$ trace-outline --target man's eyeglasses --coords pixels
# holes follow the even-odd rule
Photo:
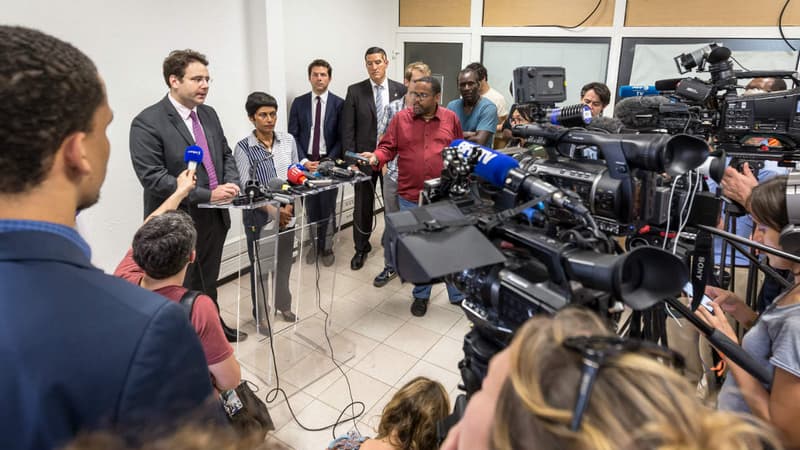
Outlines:
[[[196,76],[188,79],[196,84],[202,84],[202,82],[206,82],[207,84],[211,84],[212,80],[210,77]]]
[[[572,416],[570,427],[571,431],[578,431],[589,401],[593,385],[603,364],[609,359],[627,353],[637,353],[653,357],[671,365],[681,371],[685,365],[683,356],[676,352],[667,348],[651,342],[624,338],[617,336],[574,336],[566,339],[562,344],[565,348],[582,354],[582,373],[579,386],[579,390]]]
[[[413,92],[409,92],[408,95],[412,98],[418,98],[423,100],[431,97],[432,96],[431,94],[422,92],[422,93]]]

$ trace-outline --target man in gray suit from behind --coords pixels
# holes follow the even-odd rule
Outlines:
[[[134,169],[144,189],[144,217],[150,214],[176,189],[176,176],[187,168],[184,159],[186,146],[197,145],[203,148],[203,162],[196,167],[197,186],[180,206],[193,217],[198,234],[196,262],[189,269],[184,284],[187,288],[204,292],[217,303],[217,283],[225,238],[230,225],[230,217],[227,210],[197,208],[198,203],[230,199],[238,194],[239,176],[231,150],[228,145],[219,119],[214,109],[204,104],[208,92],[210,80],[206,56],[192,50],[174,50],[163,62],[163,77],[170,91],[163,99],[141,112],[132,122],[130,133],[130,153]],[[243,340],[247,335],[221,323],[229,341]]]

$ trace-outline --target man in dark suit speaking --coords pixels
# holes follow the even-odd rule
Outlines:
[[[147,440],[154,429],[171,430],[172,421],[193,413],[213,394],[204,353],[182,307],[158,295],[104,273],[91,264],[91,249],[75,229],[76,213],[97,203],[111,151],[106,131],[112,117],[103,82],[90,58],[73,46],[37,31],[18,27],[0,26],[0,166],[3,172],[0,182],[0,395],[4,419],[0,420],[0,448],[5,450],[62,448],[79,432],[105,428],[128,437]],[[211,407],[220,412],[219,402]]]
[[[230,225],[229,211],[222,209],[202,209],[197,207],[198,203],[228,199],[237,195],[239,190],[239,176],[232,153],[215,110],[204,104],[208,92],[210,79],[205,56],[192,50],[174,50],[163,62],[163,75],[170,92],[163,99],[141,112],[132,122],[130,133],[130,153],[134,169],[144,189],[144,217],[148,216],[174,192],[176,187],[176,176],[186,169],[184,154],[187,146],[197,145],[203,148],[203,162],[196,167],[197,186],[180,207],[188,212],[194,221],[197,231],[196,261],[188,270],[184,284],[187,288],[204,292],[217,303],[217,282],[225,238]],[[246,338],[247,334],[226,326],[220,318],[226,337],[232,342]]]
[[[347,92],[342,112],[342,146],[345,151],[370,152],[374,150],[380,137],[377,133],[379,120],[385,112],[385,107],[392,101],[405,96],[406,87],[401,83],[388,79],[386,73],[388,62],[385,51],[378,47],[370,47],[364,55],[369,78],[361,82],[349,86]],[[374,208],[373,203],[375,186],[381,173],[365,165],[360,169],[373,176],[371,182],[363,182],[355,185],[355,192],[353,222],[353,238],[355,246],[355,254],[351,261],[351,270],[359,270],[363,266],[371,247],[369,240],[372,229]]]
[[[321,159],[329,159],[334,160],[342,157],[342,149],[340,137],[339,120],[344,100],[327,90],[332,76],[332,67],[326,60],[316,59],[308,65],[308,75],[312,91],[295,98],[290,109],[288,130],[297,143],[299,161],[311,172],[316,171]],[[306,258],[306,262],[313,263],[318,256],[326,267],[334,264],[334,256],[332,248],[332,238],[335,225],[335,207],[339,189],[331,189],[305,198],[310,223],[315,224],[312,228],[312,235],[316,239]]]

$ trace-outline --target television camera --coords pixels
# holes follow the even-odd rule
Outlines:
[[[663,130],[670,134],[683,133],[703,136],[711,140],[717,151],[723,151],[739,165],[747,160],[753,168],[762,167],[765,160],[773,160],[784,166],[793,166],[798,157],[795,151],[800,141],[800,88],[741,96],[739,90],[744,88],[738,80],[765,77],[791,79],[797,86],[798,80],[795,71],[734,71],[730,49],[717,43],[712,43],[697,50],[674,57],[679,74],[685,74],[694,69],[699,73],[707,72],[710,76],[709,81],[693,77],[679,78],[655,81],[654,89],[648,92],[660,96],[652,99],[637,97],[623,99],[616,105],[621,114],[615,114],[628,125],[640,131]]]

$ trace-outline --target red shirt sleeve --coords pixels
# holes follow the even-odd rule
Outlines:
[[[144,271],[134,260],[132,255],[134,250],[130,248],[122,260],[114,271],[114,276],[121,278],[138,286],[141,282],[144,275]]]
[[[217,310],[211,298],[205,295],[199,295],[195,301],[192,313],[191,322],[199,337],[209,366],[215,364],[222,362],[233,354],[233,348],[228,342],[222,329]]]

